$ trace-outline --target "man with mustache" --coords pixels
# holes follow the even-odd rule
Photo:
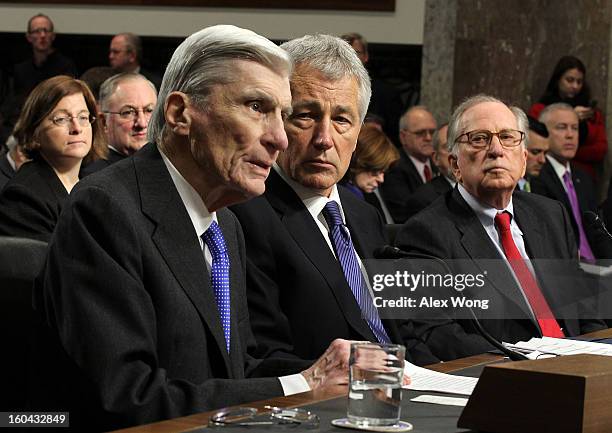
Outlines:
[[[408,221],[397,236],[396,243],[401,249],[427,254],[443,259],[450,259],[449,265],[456,274],[482,276],[484,282],[465,289],[460,295],[489,301],[490,311],[475,310],[485,329],[500,341],[515,342],[541,336],[558,337],[573,336],[605,327],[604,323],[594,318],[587,288],[557,279],[553,270],[561,270],[563,275],[575,276],[578,271],[577,252],[570,219],[561,203],[536,195],[514,190],[525,172],[527,153],[524,142],[528,127],[526,115],[518,108],[509,106],[491,96],[479,95],[464,101],[455,111],[449,123],[448,137],[451,167],[458,185],[434,204]],[[432,327],[429,323],[426,342],[434,354],[444,360],[485,352],[490,346],[476,329],[467,312],[449,309],[450,316],[439,322],[446,326]],[[449,287],[446,292],[451,296],[459,293]],[[447,322],[454,319],[453,327]]]
[[[316,359],[335,338],[401,343],[407,345],[407,359],[423,365],[437,361],[414,336],[411,322],[405,322],[401,328],[396,321],[382,320],[373,304],[363,261],[373,257],[373,250],[386,244],[381,217],[377,210],[337,184],[348,169],[370,98],[370,82],[367,72],[350,45],[335,36],[319,35],[299,38],[281,45],[294,61],[295,67],[291,77],[292,113],[284,122],[289,143],[267,181],[265,194],[257,199],[232,207],[244,229],[248,255],[247,270],[249,311],[258,346],[256,354],[262,357],[277,356],[307,359]]]

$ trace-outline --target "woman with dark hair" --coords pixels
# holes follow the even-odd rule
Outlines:
[[[377,190],[378,186],[384,182],[384,174],[399,158],[399,152],[387,136],[379,128],[365,124],[359,134],[355,151],[352,157],[349,169],[341,183],[359,197],[365,200],[377,208],[387,223],[393,223],[384,203]]]
[[[5,186],[0,194],[0,235],[25,237],[49,242],[64,203],[70,192],[79,180],[79,170],[83,160],[94,160],[104,156],[107,149],[101,125],[96,118],[96,102],[86,83],[67,76],[56,76],[41,83],[33,89],[26,101],[14,130],[14,135],[24,152],[32,160],[23,165],[15,175]]]
[[[572,106],[579,119],[579,148],[572,162],[586,171],[596,180],[597,176],[597,165],[602,162],[607,152],[608,145],[603,115],[596,107],[596,101],[591,100],[590,90],[586,80],[586,69],[583,63],[577,58],[573,56],[564,56],[558,62],[549,81],[545,92],[537,103],[531,107],[528,114],[537,119],[544,107],[553,103],[564,102]]]

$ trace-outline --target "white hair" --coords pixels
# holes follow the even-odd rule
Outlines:
[[[235,79],[234,70],[228,64],[235,60],[246,60],[256,62],[284,75],[290,75],[293,66],[286,52],[264,37],[249,30],[230,25],[216,25],[199,31],[186,38],[175,51],[166,69],[159,92],[158,101],[148,127],[148,140],[160,144],[166,127],[164,109],[167,97],[171,92],[180,91],[190,96],[199,106],[203,107],[212,86],[228,83]]]
[[[550,118],[551,113],[558,111],[569,111],[576,114],[572,106],[566,103],[558,102],[559,103],[554,103],[547,106],[541,112],[538,120],[543,123],[548,127],[548,122]],[[577,120],[578,118],[577,114],[576,116]]]

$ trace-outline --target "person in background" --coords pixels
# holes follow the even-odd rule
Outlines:
[[[159,89],[161,85],[161,77],[153,71],[143,68],[141,64],[143,59],[143,51],[141,38],[137,35],[133,33],[126,32],[115,35],[111,41],[109,49],[109,64],[117,72],[131,72],[143,75],[154,84],[156,89]]]
[[[125,158],[139,150],[147,141],[147,128],[157,100],[157,93],[154,85],[142,75],[134,73],[120,73],[110,78],[103,83],[100,89],[100,97],[98,103],[101,118],[107,138],[108,154],[106,158],[95,161],[82,168],[82,177],[89,175]]]
[[[388,137],[379,129],[373,126],[364,125],[361,129],[358,137],[356,149],[352,156],[349,169],[341,183],[359,197],[376,207],[386,223],[392,224],[393,220],[377,188],[384,182],[384,174],[391,166],[399,160],[399,155],[398,151]]]
[[[0,152],[0,191],[4,186],[15,174],[24,162],[25,162],[29,159],[23,153],[14,136],[10,135],[6,143],[7,150]]]
[[[5,186],[0,194],[0,235],[25,237],[49,242],[64,204],[72,189],[79,180],[79,170],[83,160],[93,160],[106,156],[106,145],[100,121],[96,117],[96,102],[86,83],[68,76],[57,76],[44,81],[35,88],[27,99],[14,131],[15,138],[31,161],[23,164],[15,175]]]
[[[92,92],[96,99],[96,101],[99,101],[99,94],[102,83],[112,76],[118,74],[113,67],[107,66],[96,66],[90,68],[83,73],[79,78],[86,83]]]
[[[603,114],[596,106],[597,101],[592,99],[586,77],[586,68],[581,60],[573,56],[564,56],[558,62],[554,69],[545,91],[537,103],[530,108],[528,114],[537,119],[544,108],[551,104],[561,102],[569,104],[577,114],[579,122],[579,146],[572,163],[583,169],[590,175],[594,182],[598,182],[598,171],[607,152],[608,146]]]
[[[531,180],[539,176],[542,168],[546,162],[546,155],[549,149],[548,131],[545,125],[528,115],[529,125],[528,137],[526,138],[527,156],[527,162],[525,176],[519,180],[518,186],[522,191],[531,192]]]

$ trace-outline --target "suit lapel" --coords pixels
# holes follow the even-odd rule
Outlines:
[[[561,181],[557,175],[552,165],[547,161],[543,167],[540,175],[542,182],[548,185],[555,199],[562,202],[567,209],[571,210],[571,205],[568,197],[564,187]]]
[[[432,180],[431,183],[434,189],[438,195],[443,195],[445,194],[452,189],[451,185],[446,179],[443,175],[439,175]]]
[[[224,359],[228,373],[232,371],[226,348],[221,324],[203,253],[192,223],[156,146],[149,143],[146,148],[134,155],[134,163],[141,194],[141,204],[143,212],[157,224],[152,234],[152,239],[179,284],[189,297],[213,336]]]
[[[272,171],[266,184],[266,191],[265,195],[271,205],[277,212],[284,226],[308,259],[319,272],[322,278],[326,281],[347,321],[356,331],[366,339],[371,340],[375,338],[373,333],[361,316],[361,311],[347,282],[341,267],[337,260],[331,252],[327,243],[320,233],[319,229],[306,208],[295,192],[291,188],[276,172]]]

